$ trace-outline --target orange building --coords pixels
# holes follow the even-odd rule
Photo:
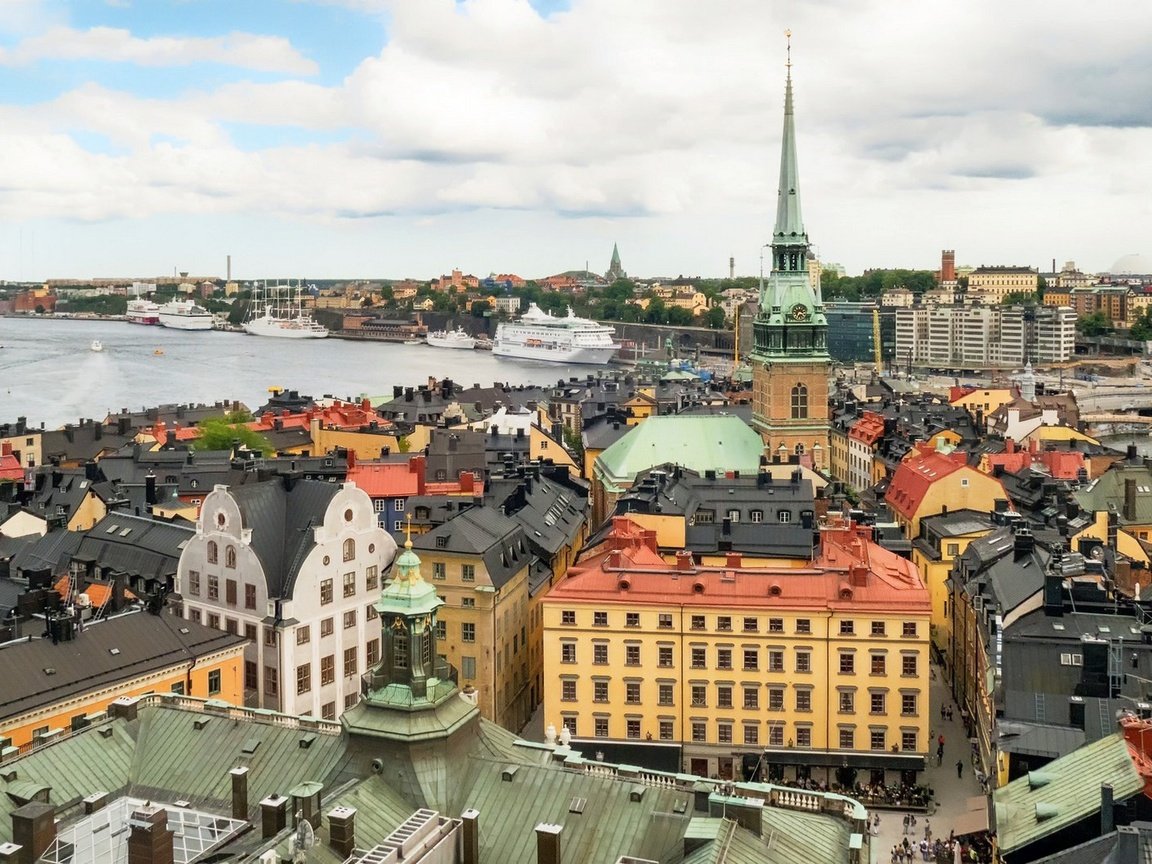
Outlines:
[[[985,512],[993,510],[996,499],[1008,499],[1007,492],[999,480],[967,464],[967,453],[956,451],[945,454],[921,445],[909,452],[894,474],[885,497],[897,522],[901,525],[909,539],[919,537],[920,522],[924,517],[964,508]]]

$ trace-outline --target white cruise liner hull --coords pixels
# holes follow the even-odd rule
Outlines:
[[[213,330],[213,316],[193,316],[160,312],[159,317],[160,325],[171,329],[188,330]]]
[[[266,315],[243,323],[243,329],[251,335],[291,339],[307,339],[324,338],[329,335],[329,330],[311,319],[290,318],[279,318]]]
[[[475,346],[475,339],[437,338],[430,335],[426,337],[426,343],[430,346],[438,348],[459,349],[472,350]]]
[[[618,344],[604,347],[583,347],[556,345],[531,345],[511,342],[498,338],[493,344],[492,351],[495,356],[576,365],[606,365],[618,349]]]

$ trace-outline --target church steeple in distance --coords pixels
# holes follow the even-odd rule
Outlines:
[[[807,248],[807,238],[803,225],[799,189],[799,180],[794,115],[790,52],[790,31],[786,31],[788,37],[786,87],[778,193],[777,212],[772,245],[797,245],[800,241]]]

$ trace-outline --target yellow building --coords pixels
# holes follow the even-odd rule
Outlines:
[[[885,496],[897,523],[902,527],[907,538],[913,539],[920,535],[921,520],[926,517],[965,508],[983,512],[992,512],[998,499],[1007,500],[1008,496],[1000,480],[986,474],[967,464],[967,454],[957,451],[946,455],[923,446],[911,450],[894,474]]]
[[[311,442],[309,452],[303,455],[323,456],[340,447],[354,452],[357,459],[366,460],[379,459],[385,447],[391,453],[422,451],[429,442],[429,426],[415,425],[409,433],[401,438],[385,430],[377,431],[348,430],[323,427],[320,418],[314,416],[310,421],[310,432]]]
[[[21,418],[14,422],[0,424],[0,447],[8,445],[13,455],[17,456],[21,465],[26,467],[35,466],[42,464],[41,440],[43,434],[42,430],[29,428],[25,420]]]
[[[671,765],[698,775],[744,778],[761,766],[766,777],[803,777],[851,784],[861,769],[882,780],[886,771],[915,773],[923,768],[930,742],[928,593],[911,563],[871,543],[867,533],[844,521],[823,525],[820,552],[811,562],[745,562],[737,554],[716,565],[697,564],[685,551],[671,565],[658,554],[655,531],[646,531],[629,518],[617,517],[602,550],[578,564],[544,601],[545,722],[566,726],[585,753],[605,749],[621,760]]]
[[[968,296],[980,298],[986,303],[999,304],[1009,295],[1020,293],[1035,294],[1039,285],[1039,272],[1033,268],[1012,266],[983,266],[975,269],[968,276]]]
[[[238,705],[243,705],[243,658],[245,638],[172,616],[133,612],[76,628],[70,621],[50,622],[50,629],[57,628],[58,640],[40,639],[11,643],[0,649],[0,659],[6,670],[3,703],[0,707],[0,735],[10,746],[21,748],[47,742],[88,725],[119,698],[168,693],[215,699]]]
[[[957,388],[952,389],[949,401],[952,406],[966,408],[973,416],[978,409],[986,416],[1002,406],[1013,402],[1016,397],[1014,390],[1010,387],[990,388],[985,389],[977,388]]]

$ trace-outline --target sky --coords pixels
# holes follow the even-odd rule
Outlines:
[[[941,248],[956,249],[957,263],[1049,266],[1071,260],[1089,273],[1110,269],[1120,256],[1152,253],[1152,14],[1134,0],[915,0],[15,0],[0,0],[0,279],[145,277],[179,272],[223,276],[229,254],[234,278],[429,278],[453,270],[542,276],[570,269],[606,270],[614,242],[630,274],[719,276],[756,274],[774,219],[785,73],[785,31],[790,29],[802,200],[806,227],[817,255],[856,274],[869,267],[938,268]]]

